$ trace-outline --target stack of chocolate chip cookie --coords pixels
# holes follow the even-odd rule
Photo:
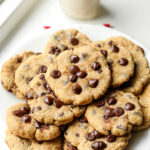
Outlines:
[[[65,30],[61,30],[52,34],[46,45],[44,53],[37,53],[26,51],[9,59],[3,66],[1,72],[1,81],[4,88],[13,93],[20,99],[26,100],[7,109],[6,122],[8,128],[6,132],[6,143],[11,150],[99,150],[122,150],[127,146],[133,130],[135,131],[150,127],[150,70],[143,49],[133,43],[124,37],[113,37],[106,40],[93,42],[89,40],[87,36],[74,29],[69,29]]]

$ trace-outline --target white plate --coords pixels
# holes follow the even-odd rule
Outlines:
[[[16,43],[14,43],[14,45],[11,50],[13,50],[8,54],[0,60],[0,66],[2,66],[3,62],[12,56],[16,54],[20,53],[24,50],[30,50],[42,52],[44,48],[45,44],[49,37],[51,33],[52,33],[60,29],[73,28],[75,28],[84,33],[93,41],[99,40],[103,40],[109,37],[114,36],[120,35],[124,36],[133,41],[144,48],[146,56],[150,61],[150,51],[135,40],[128,36],[115,30],[101,26],[89,25],[62,25],[64,26],[60,26],[54,27],[48,30],[43,30],[33,31],[27,36],[21,40]],[[6,111],[8,107],[19,102],[21,102],[21,100],[19,100],[12,94],[3,89],[1,83],[0,86],[0,95],[1,99],[0,106],[0,150],[6,150],[8,149],[4,141],[6,128],[5,119]],[[150,150],[150,141],[149,143],[150,137],[150,129],[146,129],[148,130],[141,131],[133,134],[128,147],[126,150]]]

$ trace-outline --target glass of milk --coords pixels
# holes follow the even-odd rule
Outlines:
[[[98,16],[100,12],[100,0],[60,0],[60,3],[63,10],[65,14],[66,14],[71,17],[78,19],[85,19],[85,20],[94,18]]]

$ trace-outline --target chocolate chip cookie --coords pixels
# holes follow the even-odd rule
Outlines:
[[[25,104],[27,103],[21,103],[10,107],[7,111],[6,122],[7,122],[8,130],[13,133],[13,134],[23,138],[31,139],[35,139],[38,141],[42,141],[51,140],[59,136],[61,132],[59,127],[54,125],[43,124],[38,122],[31,116],[29,107]]]
[[[31,115],[38,121],[45,124],[46,124],[64,125],[72,121],[75,117],[79,117],[80,116],[84,113],[85,109],[85,107],[84,106],[80,106],[66,105],[57,98],[55,97],[51,94],[44,96],[34,100],[30,101],[28,101],[29,106],[31,110]]]
[[[86,44],[89,44],[91,42],[86,35],[83,34],[78,31],[79,30],[73,29],[67,29],[65,30],[61,30],[56,32],[52,34],[45,48],[45,52],[43,53],[50,54],[51,54],[53,58],[54,58],[59,55],[62,51],[69,50],[74,50],[72,49],[77,48]]]
[[[90,45],[97,47],[100,53],[102,53],[107,60],[109,66],[112,72],[112,81],[111,86],[116,87],[118,87],[129,80],[133,75],[134,71],[134,64],[132,56],[130,53],[131,52],[127,52],[124,47],[118,47],[112,43],[110,41],[109,43],[101,41],[98,41],[93,43]]]
[[[48,67],[51,63],[51,57],[49,55],[39,54],[40,55],[32,56],[26,60],[26,61],[22,63],[16,71],[15,80],[15,82],[18,87],[20,91],[24,96],[25,99],[30,99],[38,96],[32,89],[29,85],[29,84],[33,79],[36,75],[44,73],[46,73]]]
[[[110,133],[117,136],[122,136],[126,134],[131,132],[133,124],[134,125],[141,125],[143,120],[143,116],[141,108],[138,102],[138,99],[134,95],[130,93],[126,93],[119,91],[115,91],[113,92],[107,93],[105,97],[102,98],[98,101],[93,104],[89,105],[87,108],[85,115],[86,116],[89,123],[91,125],[97,130],[103,134],[107,135]]]
[[[127,145],[130,138],[130,134],[129,134],[125,136],[119,137],[110,134],[106,136],[94,129],[89,123],[76,120],[78,121],[76,121],[70,125],[70,126],[66,131],[64,135],[66,140],[64,144],[64,150],[104,150],[123,150]],[[101,125],[100,123],[99,126]]]
[[[87,45],[79,48],[73,51],[66,51],[60,54],[49,68],[46,74],[46,79],[53,91],[55,91],[56,96],[58,97],[65,103],[77,105],[84,105],[90,103],[93,99],[97,99],[103,95],[107,90],[110,84],[111,78],[111,74],[107,64],[106,60],[103,55],[104,54],[99,53],[96,48],[95,48],[91,46]]]
[[[133,58],[135,65],[135,72],[133,78],[123,86],[123,90],[126,92],[129,92],[134,94],[137,95],[141,93],[144,86],[147,84],[150,77],[150,73],[148,65],[148,62],[144,55],[144,50],[140,47],[136,45],[129,40],[123,37],[119,36],[117,37],[113,37],[106,40],[108,43],[112,43],[114,45],[118,47],[122,47],[123,46],[126,50],[126,52],[130,52],[133,56]]]
[[[7,90],[16,94],[17,95],[19,96],[17,97],[22,97],[21,93],[20,93],[18,88],[15,83],[15,73],[17,69],[26,59],[35,54],[35,53],[28,51],[24,51],[22,54],[18,55],[16,55],[11,58],[3,64],[1,72],[1,80],[3,87]]]
[[[13,133],[8,130],[6,132],[6,137],[5,139],[6,143],[10,149],[11,150],[61,150],[62,145],[61,140],[62,139],[58,138],[54,140],[49,141],[39,142],[35,140],[24,139],[19,137],[19,136],[14,135]]]
[[[150,125],[150,82],[145,88],[143,92],[139,97],[139,103],[141,106],[143,114],[144,120],[141,126],[134,126],[134,128],[132,129],[137,130],[141,130],[149,127]]]

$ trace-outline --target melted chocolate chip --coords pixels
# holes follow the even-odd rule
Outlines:
[[[94,141],[95,139],[94,133],[92,131],[91,133],[87,133],[86,135],[86,139],[90,141]]]
[[[113,41],[109,41],[108,43],[111,47],[113,45]]]
[[[107,99],[107,103],[110,105],[113,105],[117,103],[117,101],[115,97],[111,97]]]
[[[100,50],[100,51],[106,59],[107,56],[107,51],[105,50]]]
[[[92,149],[97,150],[104,150],[102,149],[106,148],[107,145],[102,141],[97,141],[95,142],[91,145]]]
[[[29,100],[27,99],[33,99],[33,96],[29,90],[25,95],[25,97],[24,95],[25,99]]]
[[[47,67],[43,65],[41,67],[40,65],[39,72],[40,73],[46,73],[47,69]]]
[[[80,94],[82,91],[82,89],[80,85],[79,84],[75,84],[73,87],[73,90],[75,94]]]
[[[51,105],[52,104],[54,99],[52,97],[48,96],[47,95],[44,99],[44,102],[49,105]]]
[[[128,60],[125,58],[120,58],[118,61],[120,65],[125,66],[128,64]]]
[[[45,77],[42,73],[39,78],[42,80],[45,80]]]
[[[89,81],[89,85],[91,88],[95,88],[98,84],[98,79],[93,79]]]
[[[32,77],[28,77],[26,80],[26,82],[28,85],[33,78]]]
[[[73,66],[70,66],[70,73],[75,74],[80,71],[79,67],[75,65],[71,65]]]
[[[29,107],[21,107],[20,109],[13,111],[13,115],[18,116],[16,117],[21,117],[25,115],[25,114],[29,114],[30,110]]]
[[[135,107],[135,105],[129,102],[125,104],[125,109],[128,110],[133,110]]]
[[[105,111],[105,115],[109,117],[111,117],[115,116],[114,109],[112,108],[106,108]]]
[[[95,138],[99,138],[105,136],[96,130],[94,130],[93,133]]]
[[[112,44],[111,49],[112,51],[116,53],[119,52],[119,48],[117,46],[113,45]]]
[[[97,102],[94,104],[98,107],[101,107],[105,105],[105,101],[103,100],[101,100]]]
[[[58,70],[54,70],[51,72],[51,76],[56,79],[60,77],[61,76],[61,72]]]
[[[106,138],[107,141],[111,143],[111,142],[115,142],[116,140],[116,136],[114,135],[108,135]]]
[[[79,71],[78,73],[77,71],[77,76],[80,78],[85,78],[87,75],[88,74],[84,71]]]
[[[57,98],[55,98],[53,102],[54,106],[57,106],[55,107],[59,108],[65,104]]]
[[[17,63],[21,63],[22,61],[22,57],[18,58],[17,59]]]
[[[22,121],[26,123],[30,123],[31,121],[31,117],[28,115],[24,116],[22,116]]]
[[[43,85],[44,89],[46,90],[50,90],[50,88],[49,84],[45,81],[44,80]]]
[[[116,116],[120,116],[124,114],[124,110],[120,107],[118,107],[114,109],[114,112]]]
[[[82,123],[88,123],[88,121],[86,117],[84,116],[83,116],[78,120]]]
[[[77,55],[73,55],[70,57],[71,63],[78,63],[79,61],[79,57]]]
[[[68,77],[71,82],[76,82],[77,80],[77,75],[73,74],[70,74],[72,75],[68,75],[70,76]]]
[[[78,137],[79,137],[79,133],[76,133],[75,136]]]
[[[58,55],[61,51],[58,47],[55,46],[51,47],[50,51],[49,52],[49,53],[54,55]]]
[[[91,63],[91,67],[93,70],[97,70],[101,68],[99,67],[101,67],[99,62],[93,62]]]
[[[70,42],[72,45],[78,45],[79,44],[79,40],[75,38],[72,38]]]

